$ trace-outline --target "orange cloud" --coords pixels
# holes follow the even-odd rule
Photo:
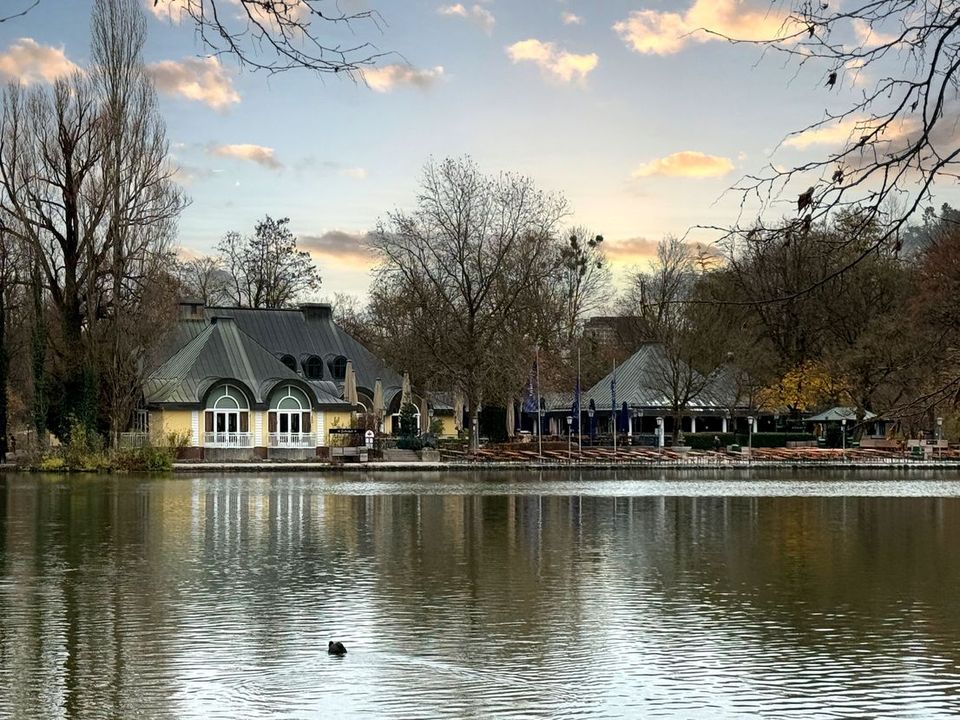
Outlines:
[[[332,230],[319,235],[298,236],[298,243],[300,247],[306,250],[313,256],[323,258],[332,261],[338,265],[347,265],[358,269],[367,270],[373,267],[376,262],[376,257],[368,245],[366,233],[354,233],[338,230]]]
[[[0,55],[0,74],[9,80],[27,83],[46,82],[50,83],[58,78],[79,70],[77,66],[65,56],[63,47],[58,48],[41,45],[31,38],[20,38],[10,45],[6,51]]]
[[[791,25],[786,12],[767,6],[753,7],[743,0],[697,0],[682,13],[653,10],[640,10],[631,12],[627,18],[614,24],[613,28],[627,45],[638,53],[663,55],[677,53],[690,41],[704,42],[715,39],[722,39],[718,35],[741,40],[766,40],[785,37],[791,33]]]
[[[506,50],[509,57],[515,63],[527,61],[532,62],[539,66],[543,72],[563,82],[569,82],[575,79],[582,80],[597,67],[599,60],[598,55],[594,53],[586,54],[575,54],[559,48],[552,42],[543,42],[537,39],[532,38],[509,45]]]
[[[569,25],[580,25],[584,23],[583,17],[579,16],[574,13],[570,11],[565,11],[561,13],[561,20],[564,24]]]
[[[252,144],[234,144],[232,145],[215,145],[207,148],[207,152],[212,155],[238,159],[255,163],[271,170],[280,170],[284,166],[275,157],[273,148]]]
[[[724,176],[735,167],[729,158],[711,155],[695,151],[681,151],[664,157],[655,159],[642,165],[632,173],[634,178],[639,178],[657,175],[673,177],[705,178]]]
[[[179,62],[167,60],[149,65],[147,71],[153,79],[158,91],[168,95],[177,96],[203,103],[216,110],[223,111],[233,104],[240,102],[240,96],[234,88],[231,77],[215,57],[200,58],[187,58]]]
[[[363,76],[368,86],[375,91],[384,93],[392,91],[397,86],[414,86],[425,90],[443,77],[444,71],[443,66],[437,66],[432,69],[418,69],[411,66],[399,64],[363,69]]]

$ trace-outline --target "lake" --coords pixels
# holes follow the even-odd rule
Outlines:
[[[960,473],[948,471],[769,471],[693,472],[619,471],[373,473],[170,478],[0,476],[0,718],[104,718],[521,717],[530,718],[948,717],[960,712]],[[328,639],[342,640],[349,653],[340,659],[325,653]]]

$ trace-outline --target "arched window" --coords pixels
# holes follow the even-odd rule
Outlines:
[[[314,445],[311,433],[311,405],[308,397],[303,391],[292,385],[284,385],[275,389],[271,396],[268,417],[269,442],[271,447],[310,447]]]
[[[297,364],[295,358],[289,354],[281,355],[280,361],[285,365],[294,372],[297,372]]]
[[[253,441],[249,426],[249,402],[244,392],[237,387],[228,383],[224,383],[213,388],[208,394],[204,416],[205,430],[204,444],[211,447],[252,447]]]
[[[336,380],[345,380],[347,360],[344,356],[337,356],[328,362],[329,367],[332,378]]]
[[[318,356],[310,356],[303,362],[303,369],[305,377],[312,380],[323,380],[323,362]]]

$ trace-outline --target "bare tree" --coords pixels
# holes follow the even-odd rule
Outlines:
[[[771,164],[762,172],[746,176],[735,188],[742,194],[744,209],[759,201],[757,213],[746,214],[733,227],[719,228],[727,237],[746,237],[756,232],[803,233],[840,211],[855,210],[857,222],[846,239],[859,250],[806,286],[792,289],[792,295],[805,292],[845,272],[885,244],[899,251],[900,235],[912,213],[930,200],[935,181],[955,179],[960,161],[960,138],[956,123],[960,61],[960,4],[955,0],[944,2],[892,0],[857,0],[843,3],[789,0],[779,36],[765,41],[744,41],[787,56],[800,68],[816,67],[820,92],[836,94],[849,80],[867,84],[836,110],[826,110],[819,119],[787,136],[788,143],[820,134],[840,134],[847,137],[838,149],[798,165]],[[783,205],[788,202],[796,218],[782,224]],[[774,3],[770,12],[782,13],[780,3]],[[767,301],[781,301],[785,296],[770,296]],[[869,233],[870,243],[859,242]]]
[[[381,221],[370,240],[382,259],[376,278],[410,306],[411,328],[423,351],[428,354],[435,373],[466,396],[473,422],[477,422],[480,402],[513,381],[505,377],[505,368],[516,363],[524,349],[514,341],[525,309],[522,303],[530,288],[544,282],[555,269],[554,236],[567,209],[563,198],[540,191],[529,178],[506,173],[488,177],[469,159],[448,159],[441,162],[429,162],[424,169],[416,208],[412,212],[394,211]],[[477,438],[471,433],[471,449],[477,449]]]
[[[561,330],[562,341],[569,346],[581,330],[586,317],[602,311],[607,305],[608,296],[611,291],[611,274],[603,247],[603,237],[579,225],[566,233],[567,241],[560,245],[556,287],[563,310],[560,316],[563,326]]]
[[[656,386],[652,389],[662,393],[669,402],[674,420],[673,435],[675,441],[680,431],[680,422],[683,411],[712,383],[713,375],[725,357],[724,332],[715,315],[716,308],[708,304],[692,302],[700,275],[696,255],[688,245],[678,238],[669,235],[658,243],[656,259],[648,272],[638,271],[633,274],[627,294],[626,306],[631,316],[639,319],[662,351],[652,370]]]
[[[176,268],[177,276],[184,292],[191,297],[201,300],[207,306],[219,305],[230,301],[230,289],[232,282],[230,274],[226,271],[220,258],[212,255],[204,255],[178,262]]]
[[[228,232],[218,246],[226,270],[230,276],[230,295],[235,305],[256,308],[280,308],[288,306],[306,294],[318,290],[321,283],[320,274],[308,252],[299,250],[296,238],[289,228],[289,218],[274,219],[266,215],[256,226],[253,236],[243,237],[237,232]]]
[[[55,82],[52,91],[11,86],[4,92],[2,126],[0,130],[0,210],[11,234],[30,249],[56,319],[56,332],[51,334],[55,379],[59,382],[57,430],[63,435],[70,417],[94,428],[99,415],[98,369],[136,361],[120,348],[119,329],[111,336],[112,352],[102,352],[108,339],[103,326],[131,312],[146,274],[146,267],[164,255],[184,199],[173,182],[164,125],[158,111],[153,86],[144,71],[142,57],[147,25],[137,0],[96,0],[92,17],[92,69]]]

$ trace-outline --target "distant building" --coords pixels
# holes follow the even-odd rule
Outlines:
[[[616,400],[620,433],[654,435],[658,429],[657,418],[662,418],[665,436],[672,434],[674,424],[671,398],[663,380],[669,363],[662,346],[657,343],[643,343],[635,352],[616,368]],[[708,378],[685,366],[680,372],[690,372],[698,391],[680,412],[682,432],[723,432],[746,431],[748,417],[754,414],[743,389],[738,386],[736,374],[730,367],[720,367]],[[590,428],[589,409],[594,408],[594,429],[599,433],[612,433],[613,419],[611,385],[615,372],[610,373],[591,387],[581,392],[581,419],[585,436]],[[541,403],[545,434],[564,434],[567,428],[566,417],[572,413],[574,397],[572,386],[569,391],[541,393]],[[772,427],[773,418],[765,418],[765,425]],[[529,426],[529,418],[536,414],[527,412],[524,416]]]

